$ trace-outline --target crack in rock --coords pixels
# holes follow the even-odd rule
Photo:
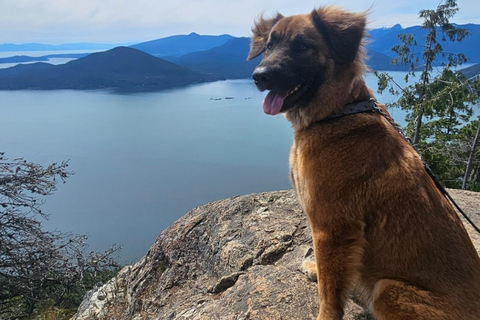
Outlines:
[[[266,249],[260,256],[258,261],[260,265],[264,265],[273,264],[277,261],[281,259],[288,249],[288,244],[281,244]]]
[[[237,281],[240,275],[244,274],[244,272],[237,272],[230,275],[223,277],[214,285],[209,288],[208,288],[207,292],[212,293],[219,293],[224,291],[233,286]]]

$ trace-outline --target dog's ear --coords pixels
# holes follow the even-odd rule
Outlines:
[[[283,18],[282,14],[278,13],[275,17],[270,19],[266,19],[262,16],[257,20],[256,20],[252,29],[253,34],[250,47],[250,51],[246,60],[250,60],[260,55],[265,49],[266,42],[268,38],[270,31],[277,22]]]
[[[312,19],[316,27],[323,36],[332,52],[332,58],[339,64],[346,64],[353,61],[359,49],[365,31],[366,21],[366,13],[353,13],[330,7],[312,10]]]

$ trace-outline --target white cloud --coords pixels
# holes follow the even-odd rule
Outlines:
[[[170,35],[194,32],[205,34],[216,34],[227,33],[239,36],[249,36],[252,22],[259,13],[264,11],[268,14],[273,14],[277,11],[287,15],[309,12],[318,5],[318,1],[308,0],[295,1],[289,0],[168,0],[81,0],[0,0],[0,43],[9,42],[19,43],[24,42],[46,42],[55,43],[85,41],[124,42],[148,40]],[[349,0],[330,1],[330,4],[342,6],[349,10],[360,11],[370,10],[370,27],[378,27],[399,23],[405,26],[419,24],[418,11],[423,8],[435,8],[438,4],[438,0],[426,0],[421,3],[417,0],[388,1],[358,0],[353,2]],[[479,12],[480,5],[477,0],[463,0],[458,3],[461,9],[453,22],[464,23],[469,22],[480,23]]]

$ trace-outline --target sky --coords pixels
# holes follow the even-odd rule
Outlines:
[[[441,0],[341,0],[325,2],[306,0],[91,0],[0,0],[0,43],[43,43],[54,44],[84,42],[123,44],[131,44],[179,34],[188,34],[192,32],[208,35],[230,34],[234,36],[250,36],[253,20],[263,12],[268,16],[274,15],[277,11],[285,15],[307,13],[316,7],[333,4],[349,10],[361,12],[369,10],[369,28],[376,28],[393,25],[399,23],[404,27],[421,24],[417,13],[422,9],[435,9]],[[480,24],[480,0],[456,0],[460,10],[451,21],[458,24],[471,23]]]

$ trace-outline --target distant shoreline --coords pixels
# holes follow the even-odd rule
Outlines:
[[[34,56],[22,55],[17,55],[8,57],[0,58],[0,64],[14,63],[35,62],[46,62],[54,58],[68,58],[75,59],[84,57],[90,54],[91,53],[74,53],[70,54],[52,54],[35,57]]]

